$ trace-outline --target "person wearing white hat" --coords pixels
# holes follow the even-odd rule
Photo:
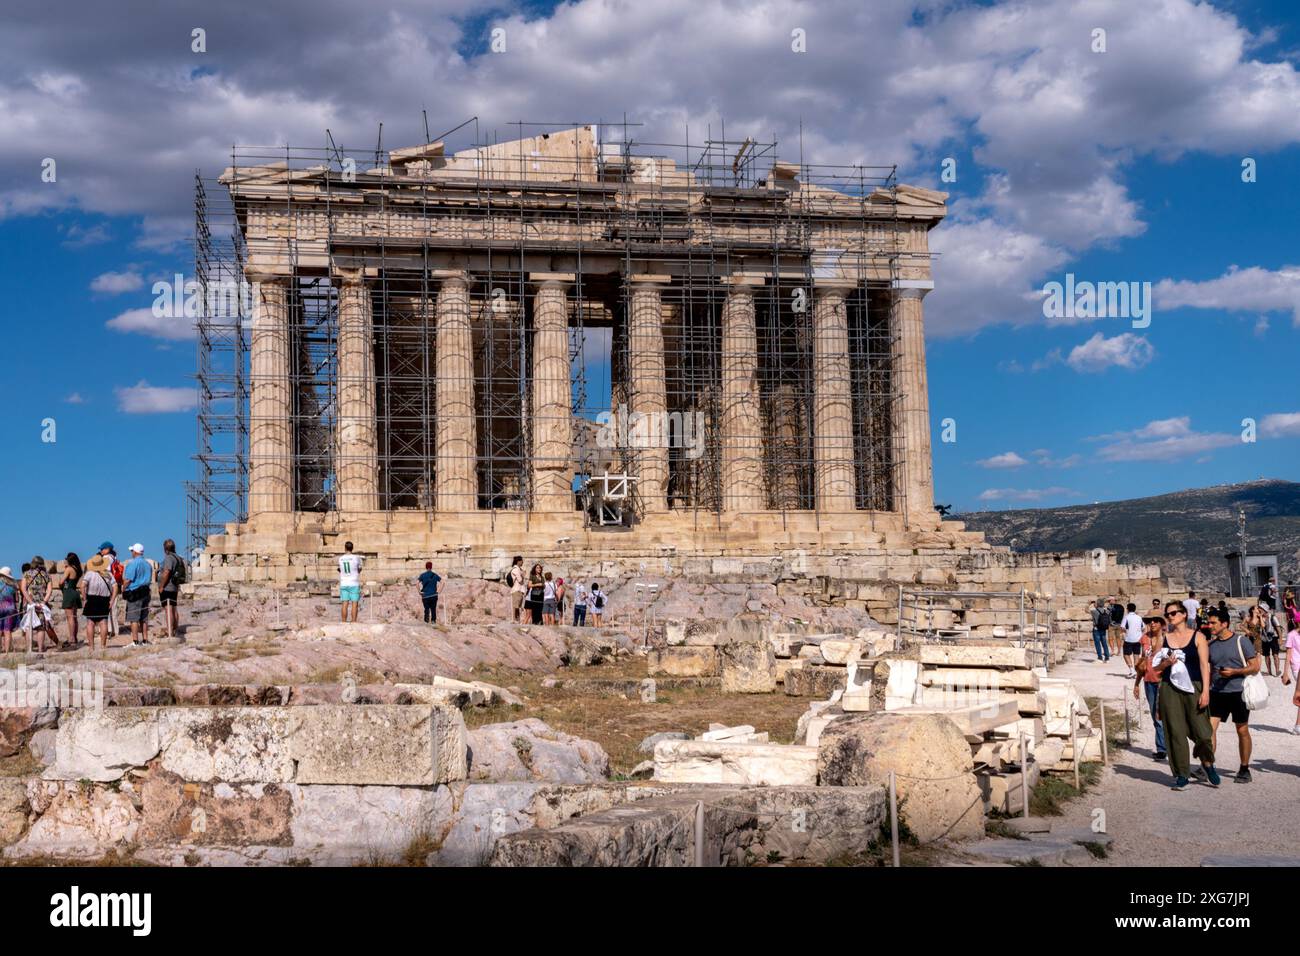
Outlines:
[[[140,542],[131,546],[130,551],[132,556],[124,568],[122,589],[127,602],[127,621],[130,628],[133,647],[149,644],[148,635],[148,615],[154,571],[153,565],[144,557],[144,546]]]
[[[12,635],[17,626],[18,618],[18,589],[9,566],[0,567],[0,648],[5,654],[12,651]]]

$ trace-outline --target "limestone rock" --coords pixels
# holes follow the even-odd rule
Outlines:
[[[18,708],[0,707],[0,758],[11,756],[18,753],[34,733],[45,727],[51,726],[57,718],[57,710],[49,707],[26,707]]]
[[[887,785],[890,770],[895,771],[901,817],[922,842],[940,839],[975,839],[984,834],[981,792],[974,777],[970,746],[954,722],[940,715],[901,716],[884,711],[838,718],[823,730],[818,748],[818,775],[821,785],[840,786]]]
[[[696,676],[711,676],[718,673],[718,651],[713,645],[705,646],[674,646],[651,650],[647,658],[648,673],[656,675],[687,677]]]
[[[247,845],[284,846],[291,842],[290,826],[292,803],[288,788],[278,784],[194,784],[162,769],[154,769],[142,785],[142,815],[138,837],[142,844]]]
[[[723,693],[771,693],[776,689],[775,670],[775,659],[770,642],[748,641],[744,642],[733,642],[722,645],[718,649],[720,673]]]
[[[851,639],[838,639],[834,638],[823,640],[819,646],[822,658],[827,664],[836,665],[846,665],[850,659],[857,659],[864,655],[866,647],[865,642]]]
[[[469,732],[470,765],[468,779],[485,782],[540,781],[560,783],[590,783],[604,780],[608,777],[609,757],[599,745],[591,741],[554,730],[538,718],[528,718],[520,721],[486,725]]]
[[[426,786],[466,777],[465,726],[459,711],[449,706],[352,705],[322,706],[291,708],[290,757],[297,762],[296,782],[300,784],[369,784],[395,786]]]
[[[37,855],[79,858],[97,858],[113,847],[135,843],[141,815],[129,794],[95,786],[85,787],[74,781],[51,781],[39,785],[47,790],[39,800],[46,806],[23,838],[5,851],[6,856],[18,858]]]
[[[264,783],[290,783],[294,778],[294,765],[290,757],[288,737],[290,707],[223,707],[219,708],[165,708],[158,711],[158,723],[161,740],[161,768],[187,782]]]
[[[316,860],[345,864],[361,862],[396,862],[416,838],[438,840],[444,835],[453,818],[453,799],[448,787],[311,785],[290,787],[293,808],[291,827],[292,844]]]
[[[719,783],[772,786],[815,785],[817,770],[817,749],[812,747],[719,741],[665,741],[656,745],[654,780],[681,783]]]
[[[803,696],[827,699],[834,691],[845,689],[847,678],[846,668],[808,664],[801,668],[792,669],[786,672],[784,684],[784,693],[789,696]]]
[[[0,847],[7,846],[18,840],[27,828],[28,813],[30,809],[25,780],[18,778],[0,778]]]
[[[129,769],[143,766],[159,754],[161,746],[157,708],[108,708],[103,710],[71,710],[64,713],[58,731],[55,762],[42,774],[48,780],[88,780],[105,782],[119,779]]]
[[[28,742],[29,749],[34,758],[44,766],[48,766],[56,760],[57,738],[57,729],[46,727],[34,733]]]

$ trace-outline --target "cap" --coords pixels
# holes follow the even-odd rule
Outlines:
[[[136,543],[131,546],[129,550],[133,553],[143,553],[145,549],[142,543]]]
[[[11,577],[12,573],[10,566],[5,566],[0,568],[0,576]]]
[[[99,546],[98,551],[111,550],[113,549],[113,545],[110,541],[105,541]]]

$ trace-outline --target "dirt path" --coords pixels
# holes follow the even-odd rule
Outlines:
[[[1153,761],[1153,729],[1144,698],[1139,706],[1131,699],[1131,682],[1125,678],[1122,659],[1100,665],[1091,654],[1075,653],[1070,661],[1053,671],[1053,676],[1071,677],[1085,697],[1102,697],[1117,720],[1122,722],[1121,696],[1128,700],[1131,721],[1140,713],[1140,724],[1132,727],[1133,747],[1115,750],[1098,786],[1068,805],[1060,826],[1088,826],[1094,807],[1105,810],[1107,830],[1116,840],[1108,858],[1095,865],[1199,866],[1205,856],[1281,856],[1300,860],[1300,736],[1290,734],[1297,710],[1291,702],[1294,686],[1284,687],[1279,678],[1266,676],[1271,693],[1267,708],[1250,713],[1253,743],[1252,784],[1237,784],[1232,779],[1239,766],[1236,736],[1231,724],[1219,728],[1217,747],[1218,765],[1224,781],[1219,790],[1195,781],[1185,792],[1170,791],[1172,778],[1167,761]]]

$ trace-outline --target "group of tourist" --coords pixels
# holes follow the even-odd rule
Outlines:
[[[9,566],[0,567],[0,652],[12,653],[15,633],[20,631],[26,636],[26,647],[30,652],[35,635],[38,653],[46,652],[47,640],[54,649],[71,650],[87,644],[93,651],[97,637],[101,648],[107,648],[108,637],[119,635],[118,610],[122,609],[133,647],[149,644],[149,619],[154,587],[156,583],[166,638],[173,638],[180,632],[176,605],[180,586],[188,578],[185,563],[176,552],[173,539],[164,540],[162,562],[146,557],[143,543],[132,544],[126,562],[120,560],[112,543],[105,540],[84,563],[76,552],[67,553],[61,569],[38,554],[22,565],[17,577]],[[61,639],[56,629],[57,619],[53,607],[57,591],[66,633]],[[79,613],[85,620],[84,637],[79,621]]]
[[[589,613],[593,626],[601,627],[607,608],[607,599],[598,582],[593,582],[589,590],[584,582],[578,581],[570,585],[544,568],[541,563],[535,563],[528,572],[524,572],[524,558],[516,555],[507,577],[511,595],[514,622],[524,622],[524,615],[528,616],[526,623],[551,625],[564,624],[567,607],[572,605],[572,626],[585,626]]]
[[[1246,679],[1261,672],[1266,663],[1268,676],[1280,676],[1283,686],[1297,685],[1292,700],[1298,709],[1291,733],[1300,734],[1300,610],[1293,590],[1285,591],[1280,612],[1262,591],[1258,603],[1242,612],[1237,631],[1226,598],[1216,604],[1202,603],[1192,591],[1185,600],[1155,601],[1146,616],[1138,615],[1135,603],[1120,604],[1114,597],[1100,597],[1090,604],[1095,652],[1099,661],[1109,661],[1113,651],[1123,656],[1135,700],[1145,698],[1154,726],[1154,759],[1168,762],[1174,777],[1173,790],[1184,790],[1194,776],[1217,788],[1221,781],[1215,760],[1218,726],[1231,719],[1236,731],[1239,761],[1235,782],[1250,783],[1252,744],[1249,722],[1250,708],[1245,698]],[[1191,757],[1197,758],[1201,767],[1192,770]]]

